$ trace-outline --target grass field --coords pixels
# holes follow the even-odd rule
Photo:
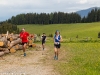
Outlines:
[[[65,55],[59,62],[58,64],[56,61],[55,65],[56,69],[62,74],[60,75],[99,75],[100,73],[100,44],[98,43],[70,43],[66,44],[63,44],[61,49],[61,53],[62,51],[66,51],[61,55],[60,56],[64,55],[65,52]]]
[[[85,23],[81,24],[83,23],[75,24],[59,24],[45,25],[22,25],[18,26],[20,29],[23,28],[27,29],[25,30],[31,33],[41,34],[40,35],[44,32],[48,35],[50,34],[54,34],[55,32],[55,30],[59,30],[60,31],[62,36],[64,37],[62,38],[76,38],[77,34],[79,38],[83,38],[90,37],[94,39],[97,39],[98,35],[98,32],[100,32],[100,22],[96,23]]]
[[[55,69],[62,75],[100,75],[100,43],[96,42],[98,43],[90,43],[86,42],[88,43],[62,43],[61,49],[59,57],[59,60],[57,61],[52,61],[53,64]],[[24,25],[18,26],[21,30],[21,28],[25,28],[28,32],[32,33],[41,34],[44,32],[48,35],[50,34],[54,34],[55,30],[60,30],[61,34],[64,39],[70,38],[74,38],[75,39],[78,34],[79,39],[80,38],[91,37],[93,39],[97,39],[98,35],[98,32],[100,32],[100,24],[99,22],[97,23],[91,23],[75,24],[61,24],[45,25]],[[48,44],[46,45],[50,47],[50,52],[51,52],[50,56],[54,54],[52,48],[53,50],[53,43],[47,42],[46,43]]]

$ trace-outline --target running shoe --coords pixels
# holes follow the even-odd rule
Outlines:
[[[26,56],[26,53],[24,53],[24,56]]]

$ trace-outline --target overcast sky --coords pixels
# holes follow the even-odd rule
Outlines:
[[[31,12],[35,13],[33,12],[39,13],[43,12],[46,13],[56,12],[54,11],[59,12],[57,11],[66,12],[72,12],[80,10],[85,9],[92,7],[100,7],[100,0],[0,0],[0,21],[5,20],[12,17],[13,16],[18,15],[16,14],[27,13],[33,13]]]

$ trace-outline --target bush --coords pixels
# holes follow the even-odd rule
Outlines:
[[[8,31],[11,33],[19,33],[19,28],[18,30],[17,25],[14,25],[10,23],[4,22],[6,23],[2,23],[0,26],[0,35],[2,33],[6,33]]]
[[[49,37],[53,37],[53,34],[49,34],[48,38]]]
[[[100,31],[98,34],[98,38],[100,38]]]

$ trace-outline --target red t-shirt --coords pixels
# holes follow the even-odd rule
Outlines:
[[[29,34],[28,32],[22,32],[20,33],[20,37],[22,40],[22,44],[24,42],[28,42],[28,38],[26,38],[30,35]]]

